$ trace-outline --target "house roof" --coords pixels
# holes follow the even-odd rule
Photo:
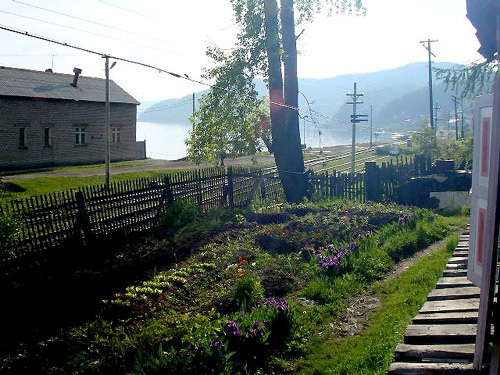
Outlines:
[[[492,61],[497,50],[496,34],[497,16],[500,12],[500,2],[497,0],[467,0],[467,17],[475,28],[477,30],[476,35],[481,45],[480,49],[477,51],[483,55],[488,61]]]
[[[100,102],[105,102],[105,80],[98,78],[79,76],[77,86],[75,87],[71,85],[74,75],[46,72],[13,68],[0,66],[0,96],[54,99],[65,100]],[[118,85],[111,80],[110,83],[110,100],[112,103],[141,104]]]

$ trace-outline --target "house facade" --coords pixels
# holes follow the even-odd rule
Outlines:
[[[75,68],[73,75],[0,67],[0,169],[13,169],[57,165],[85,164],[103,162],[105,154],[105,115],[105,79],[80,76],[81,70]],[[114,82],[110,80],[110,156],[112,161],[138,159],[138,148],[136,142],[137,101]]]

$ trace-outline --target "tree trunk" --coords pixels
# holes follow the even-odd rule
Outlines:
[[[305,184],[304,167],[299,132],[297,111],[284,108],[283,81],[281,67],[279,32],[278,21],[278,9],[276,0],[264,0],[266,40],[266,46],[268,65],[271,127],[273,140],[273,150],[276,163],[286,198],[290,202],[296,202],[300,201],[305,191]],[[293,38],[292,56],[288,63],[286,72],[288,81],[286,85],[291,101],[295,100],[293,106],[297,107],[298,95],[298,89],[296,69],[296,56],[293,13],[293,3],[289,0],[292,5],[285,10],[285,23],[289,25],[283,27],[283,40],[287,39],[287,45],[290,49],[290,38]],[[296,120],[294,125],[292,112],[294,113]],[[290,50],[288,50],[288,58],[290,58]],[[295,75],[295,83],[292,82]],[[292,98],[295,91],[295,99]]]
[[[297,60],[296,39],[295,32],[293,0],[281,0],[281,11],[282,39],[284,54],[283,60],[284,66],[284,101],[286,106],[298,108],[298,91]],[[287,170],[297,172],[288,176],[291,181],[289,182],[293,187],[293,194],[292,201],[297,202],[305,195],[306,189],[306,177],[304,173],[304,164],[299,127],[299,115],[298,111],[290,108],[285,108],[285,119],[287,139]]]

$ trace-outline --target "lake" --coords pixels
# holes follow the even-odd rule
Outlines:
[[[146,149],[147,157],[155,159],[174,160],[182,158],[186,156],[186,148],[185,141],[189,135],[190,125],[184,124],[168,124],[145,122],[137,122],[137,141],[146,140]],[[306,141],[307,147],[322,147],[339,145],[351,143],[351,127],[347,125],[342,125],[335,129],[322,128],[320,137],[318,130],[308,126],[306,129]],[[357,128],[357,142],[369,142],[369,128],[365,126]],[[373,137],[373,141],[383,141],[391,139],[392,133],[383,133]],[[303,129],[301,125],[300,134],[303,139]]]

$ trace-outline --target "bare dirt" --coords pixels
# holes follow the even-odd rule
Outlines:
[[[371,288],[368,288],[361,293],[351,298],[346,313],[330,324],[331,332],[337,337],[353,336],[358,334],[369,325],[369,314],[381,306],[380,299]],[[442,240],[431,245],[424,249],[417,252],[412,256],[403,260],[395,265],[392,269],[380,282],[383,282],[392,279],[409,268],[420,258],[431,254],[437,251],[446,241]]]

